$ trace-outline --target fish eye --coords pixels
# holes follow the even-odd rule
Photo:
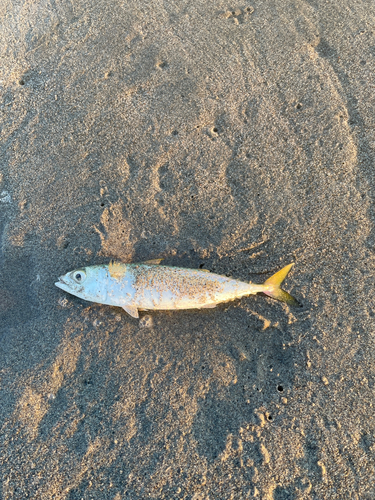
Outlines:
[[[73,273],[73,278],[77,283],[81,283],[85,280],[86,276],[85,272],[81,270]]]

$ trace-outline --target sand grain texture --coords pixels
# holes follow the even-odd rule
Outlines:
[[[374,219],[375,89],[375,3],[369,0],[226,3],[222,1],[49,1],[3,1],[0,7],[0,481],[0,499],[246,499],[282,500],[375,499]],[[116,260],[139,261],[161,257],[167,265],[201,268],[260,283],[288,262],[296,262],[285,287],[303,303],[303,308],[294,310],[264,297],[250,297],[212,310],[144,313],[138,322],[119,309],[86,303],[53,287],[57,277],[77,267]]]

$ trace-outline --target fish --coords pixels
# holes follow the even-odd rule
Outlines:
[[[214,308],[218,304],[226,302],[246,296],[261,293],[292,306],[300,305],[298,301],[280,286],[292,267],[293,263],[284,267],[269,278],[262,284],[248,283],[224,276],[212,273],[205,269],[193,269],[160,265],[161,259],[139,263],[125,263],[112,261],[108,264],[83,267],[67,273],[59,278],[55,285],[65,291],[84,300],[123,308],[132,318],[139,318],[139,311],[197,309]]]

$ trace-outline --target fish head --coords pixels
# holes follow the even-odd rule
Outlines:
[[[90,301],[104,303],[107,295],[107,283],[108,273],[104,266],[92,266],[78,269],[67,273],[59,278],[59,280],[54,284],[59,288],[77,297]]]

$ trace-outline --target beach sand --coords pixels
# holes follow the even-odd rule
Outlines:
[[[3,1],[1,6],[0,55],[0,499],[147,499],[232,500],[375,499],[374,210],[375,180],[375,2],[368,0],[309,0],[230,3],[221,0],[87,1]],[[87,303],[54,287],[57,277],[80,266],[106,263],[113,258],[126,262],[160,258],[168,265],[207,269],[242,280],[261,283],[284,265],[296,262],[284,285],[304,306],[296,309],[258,295],[202,311],[142,313],[139,321],[129,317],[122,309]]]

